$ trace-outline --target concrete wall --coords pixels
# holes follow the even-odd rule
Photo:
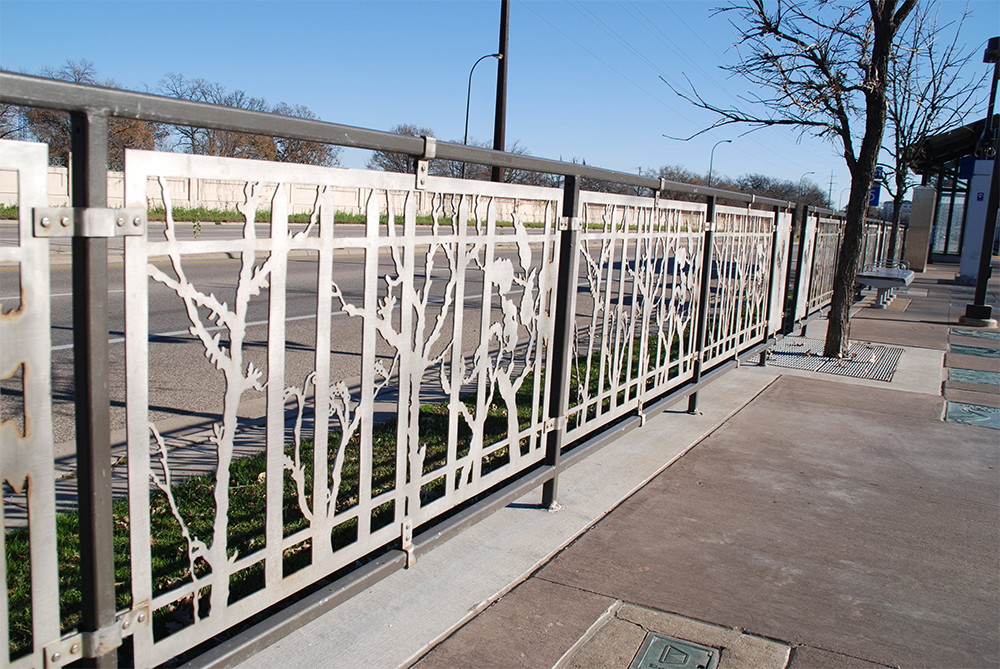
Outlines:
[[[231,182],[203,179],[167,178],[174,207],[190,208],[202,206],[209,209],[235,210],[237,202],[242,201],[243,182]],[[69,175],[66,167],[49,167],[48,188],[49,206],[69,206],[70,198]],[[317,187],[295,184],[289,190],[290,213],[300,213],[312,211],[316,197]],[[338,210],[356,214],[362,212],[361,192],[356,189],[335,189],[334,200]],[[11,205],[17,202],[16,172],[0,169],[0,204]],[[124,207],[124,175],[120,172],[108,172],[108,202],[110,207]],[[159,183],[151,178],[147,186],[147,198],[153,206],[162,206],[162,198]],[[263,202],[270,203],[275,188],[275,184],[266,184]]]
[[[173,207],[195,208],[200,206],[208,209],[235,210],[236,204],[244,200],[243,191],[246,182],[166,177]],[[69,175],[66,167],[49,167],[48,190],[49,206],[69,206],[70,198]],[[356,188],[333,188],[336,211],[354,214],[363,213],[369,190]],[[308,213],[313,211],[317,195],[317,186],[293,184],[288,188],[290,213]],[[17,204],[17,190],[16,171],[0,170],[0,205]],[[110,207],[124,207],[124,176],[122,172],[108,172],[108,202]],[[516,209],[523,221],[543,221],[545,216],[544,203],[532,201],[517,201]],[[147,185],[147,201],[151,207],[163,207],[162,190],[157,179],[151,178]],[[499,220],[508,222],[515,207],[515,201],[504,198],[497,201],[497,212]],[[418,215],[429,215],[431,211],[431,200],[425,192],[416,192]],[[276,184],[265,184],[260,206],[264,209],[270,208]],[[405,200],[405,192],[392,192],[395,212],[402,213]]]

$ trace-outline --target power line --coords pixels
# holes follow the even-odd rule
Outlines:
[[[669,76],[650,59],[643,54],[628,41],[590,10],[578,2],[574,3],[567,0],[565,1],[591,22],[665,79],[670,80]],[[772,149],[758,139],[751,137],[750,141],[760,146],[765,153],[752,153],[742,147],[738,147],[738,151],[761,162],[780,169],[786,166],[761,157],[761,155],[769,155],[765,152]],[[717,87],[727,96],[732,96],[731,92],[727,90],[699,66],[688,58],[679,50],[664,40],[658,40],[684,60],[698,69],[712,83]],[[653,22],[636,7],[637,12],[646,19],[646,22],[639,19],[618,1],[617,3],[629,16],[656,37],[646,24]],[[786,159],[786,164],[790,162],[804,166],[806,164]],[[710,133],[714,138],[719,136],[715,133]],[[679,88],[675,81],[674,87]],[[664,35],[669,41],[669,36]]]
[[[641,53],[633,46],[591,11],[578,2],[574,4],[571,0],[566,0],[567,3],[592,23],[603,31],[634,55],[654,70],[669,79],[669,75],[661,70],[654,62]]]
[[[726,96],[731,98],[733,94],[717,81],[715,77],[702,68],[697,62],[690,59],[679,50],[672,48],[675,53],[680,53],[681,58],[698,70],[706,79]],[[700,31],[693,30],[678,12],[668,3],[662,0],[660,1],[691,33],[714,54],[721,60],[725,57],[701,37]],[[631,0],[626,0],[646,21],[635,20],[652,32],[646,24],[652,24],[660,34],[672,42],[669,36],[665,33]],[[771,149],[755,137],[749,136],[750,141],[766,150]],[[819,154],[810,148],[805,150],[816,158],[823,159]],[[759,158],[759,156],[750,153],[741,147],[737,149],[748,155]],[[780,167],[774,163],[764,160],[769,164]],[[620,0],[616,0],[620,6]],[[636,16],[630,14],[632,18]]]
[[[722,91],[726,92],[724,88],[713,79],[698,63],[687,56],[682,49],[675,45],[668,35],[661,30],[645,13],[630,0],[627,2],[644,20],[639,19],[624,5],[619,0],[615,0],[617,4],[653,36],[678,57],[699,71]],[[652,31],[654,27],[656,32]]]
[[[520,4],[546,24],[610,70],[659,103],[672,112],[678,117],[696,126],[700,125],[664,101],[616,68],[533,9],[521,0],[517,0]],[[590,10],[580,4],[566,0],[576,11],[625,49],[629,53],[655,72],[667,79],[668,75],[620,34]],[[782,156],[782,163],[769,160],[765,156],[770,155],[774,148],[751,136],[749,140],[761,147],[762,152],[753,152],[738,145],[733,145],[738,151],[760,163],[781,169],[786,167],[790,164],[802,167],[812,167],[814,163],[804,163],[792,156],[814,152],[810,149]],[[707,79],[727,96],[733,95],[695,63],[692,63]],[[625,8],[618,3],[630,18],[640,23],[648,30],[648,26]],[[677,55],[678,51],[676,47],[672,47],[661,39],[661,41]],[[635,8],[648,22],[653,23],[641,10]],[[685,56],[681,55],[685,62],[691,63]],[[710,136],[718,137],[718,133],[712,132]]]
[[[689,31],[693,35],[707,47],[711,51],[721,59],[724,56],[717,51],[701,37],[700,31],[694,30],[672,6],[665,0],[661,0],[661,4],[662,4],[675,15],[678,19]]]
[[[598,56],[592,51],[566,33],[534,10],[521,0],[517,2],[529,11],[599,62],[641,91],[683,119],[697,126],[698,124],[691,119],[685,116],[680,112],[627,76]]]

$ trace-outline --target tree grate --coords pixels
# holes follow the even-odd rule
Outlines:
[[[824,341],[797,337],[786,337],[769,352],[766,362],[772,366],[805,370],[851,377],[890,382],[904,349],[883,346],[866,342],[855,342],[850,345],[847,357],[840,360],[824,357],[822,353],[824,345]]]

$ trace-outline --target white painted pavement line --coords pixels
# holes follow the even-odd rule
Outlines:
[[[160,338],[179,336],[191,334],[189,329],[160,333],[147,335],[149,340]],[[316,318],[317,314],[307,314],[298,316],[286,317],[286,322]],[[72,349],[74,344],[65,344],[52,346],[50,351],[56,351]],[[268,324],[269,320],[246,322],[245,327],[259,326]],[[125,337],[109,338],[109,345],[113,344],[124,343]],[[210,332],[224,330],[228,326],[214,326],[205,329]],[[332,317],[343,316],[347,312],[340,311],[332,313]],[[475,301],[471,301],[466,304],[469,306],[477,306],[481,302]],[[524,291],[523,289],[510,291],[506,294],[516,294]],[[439,303],[443,303],[443,300],[432,300],[428,302],[432,304]],[[124,292],[122,291],[108,291],[111,292]]]
[[[148,340],[178,336],[187,335],[191,334],[190,329],[186,329],[171,332],[157,333],[148,335]],[[309,314],[305,315],[286,317],[285,322],[311,319],[316,318],[317,314]],[[251,327],[269,324],[268,320],[257,321],[247,322],[244,327]],[[52,346],[51,351],[67,350],[74,348],[73,344]],[[126,338],[120,337],[109,339],[108,344],[114,344],[123,343]],[[227,329],[228,326],[214,326],[205,329],[206,331],[211,332]],[[345,312],[335,312],[330,316],[335,317],[345,315]]]
[[[49,298],[65,297],[69,297],[74,294],[70,292],[70,293],[49,294]],[[15,296],[6,296],[0,297],[0,301],[7,300],[20,299],[20,295]],[[120,293],[125,293],[124,289],[113,289],[108,291],[109,294]]]

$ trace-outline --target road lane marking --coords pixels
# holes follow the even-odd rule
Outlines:
[[[65,297],[72,296],[74,293],[62,293],[58,294],[50,294],[49,296],[50,298],[61,297]],[[0,297],[0,300],[20,299],[20,295],[16,296],[8,296]],[[109,294],[118,293],[125,293],[124,289],[114,289],[108,291]]]
[[[191,334],[189,329],[170,332],[158,333],[148,335],[148,340],[165,338]],[[317,317],[316,313],[298,316],[286,317],[285,322],[311,319]],[[75,346],[72,344],[52,346],[50,351],[56,351],[72,349]],[[269,324],[269,320],[262,320],[245,323],[245,327],[251,327]],[[108,345],[122,343],[125,341],[125,337],[109,338]],[[215,326],[205,329],[210,332],[227,329],[227,326]],[[481,306],[481,301],[477,300],[465,303],[469,307]],[[523,293],[523,288],[510,290],[507,294],[514,294]],[[346,315],[345,311],[336,311],[331,314],[331,317]],[[428,303],[435,304],[443,303],[443,300],[435,299],[431,299]]]
[[[185,329],[171,332],[157,333],[148,335],[148,340],[152,340],[191,334],[190,329]],[[285,318],[285,322],[311,319],[316,318],[316,314],[305,315],[289,317]],[[51,351],[65,350],[74,348],[73,344],[52,346]],[[264,325],[268,324],[269,320],[246,322],[245,327]],[[110,338],[107,343],[112,344],[124,343],[125,337]],[[209,332],[217,331],[227,329],[227,326],[214,326],[205,329]],[[345,312],[333,312],[330,317],[336,317],[341,315],[345,315]]]

